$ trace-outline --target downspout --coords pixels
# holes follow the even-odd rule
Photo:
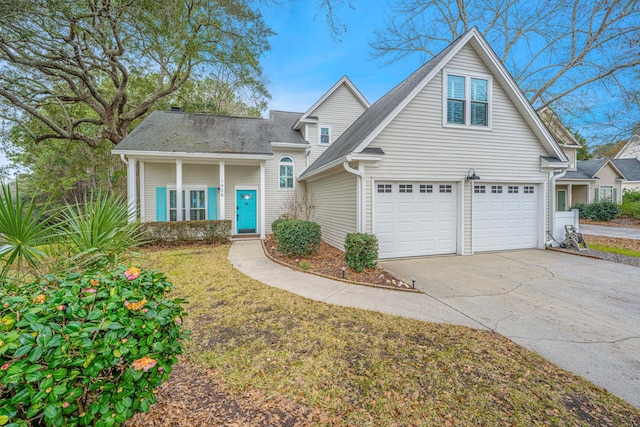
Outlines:
[[[343,162],[343,166],[346,171],[359,177],[359,180],[357,188],[357,229],[359,233],[364,233],[365,225],[364,215],[365,209],[365,204],[364,206],[365,199],[364,195],[366,190],[365,185],[366,183],[364,170],[362,170],[359,165],[359,169],[355,169],[351,168],[348,164],[348,159]]]
[[[544,243],[546,246],[551,247],[554,241],[553,234],[555,230],[555,220],[556,198],[556,180],[565,176],[567,169],[558,174],[554,174],[554,172],[550,172],[551,176],[550,181],[550,205],[549,224],[549,228],[548,233],[552,238]]]
[[[125,156],[124,154],[120,154],[120,158],[123,163],[128,166],[129,162],[127,161]]]

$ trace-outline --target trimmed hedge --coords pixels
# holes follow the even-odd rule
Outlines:
[[[277,241],[278,237],[278,234],[279,228],[285,221],[289,221],[291,219],[285,218],[280,218],[273,221],[271,226],[274,237]]]
[[[581,219],[588,219],[594,221],[610,221],[620,214],[620,208],[617,204],[610,202],[597,202],[599,203],[583,204],[576,204],[573,208],[579,210],[579,215]]]
[[[35,425],[55,425],[108,427],[121,424],[138,411],[146,412],[155,401],[154,389],[167,379],[183,348],[182,342],[187,333],[181,330],[183,313],[182,299],[164,299],[172,286],[161,272],[120,267],[108,272],[77,273],[61,277],[49,276],[22,287],[5,283],[0,290],[0,354],[3,364],[0,370],[0,425],[28,425],[35,420]]]
[[[345,251],[344,256],[348,266],[357,272],[360,272],[367,268],[375,268],[378,255],[378,241],[375,235],[363,233],[349,233],[345,239]]]
[[[315,254],[319,250],[321,239],[321,228],[319,224],[310,221],[294,219],[286,219],[276,224],[276,228],[278,251],[289,256],[294,256],[307,257]]]
[[[182,243],[187,242],[202,241],[206,243],[225,243],[230,240],[232,224],[230,220],[202,220],[198,221],[182,221],[160,222],[147,222],[140,224],[145,233],[145,237],[152,241],[156,241],[172,243]]]

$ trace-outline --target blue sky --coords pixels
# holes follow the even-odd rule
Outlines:
[[[270,109],[304,112],[344,75],[347,75],[368,100],[373,103],[418,68],[421,64],[418,58],[404,60],[385,66],[383,60],[371,58],[369,43],[373,38],[373,30],[382,26],[385,16],[386,0],[371,0],[365,3],[359,1],[355,10],[343,7],[337,12],[341,20],[349,29],[340,42],[333,42],[323,15],[319,14],[317,1],[292,1],[290,5],[268,8],[264,21],[278,34],[271,39],[272,50],[266,54],[262,62],[265,74],[270,82],[268,86],[272,97],[268,105]]]

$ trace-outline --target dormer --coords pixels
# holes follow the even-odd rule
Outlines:
[[[312,163],[371,105],[346,75],[339,79],[316,103],[300,117],[294,125],[294,129],[299,130],[310,145],[308,164]]]
[[[542,120],[569,160],[569,166],[568,171],[577,171],[577,150],[583,147],[582,146],[573,135],[562,123],[556,114],[550,108],[546,107],[540,111],[539,115]]]

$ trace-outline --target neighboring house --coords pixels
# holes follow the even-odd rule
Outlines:
[[[321,225],[324,240],[342,249],[347,232],[370,232],[378,237],[380,258],[444,254],[468,254],[485,251],[545,247],[546,231],[553,228],[555,173],[565,171],[570,161],[476,27],[471,29],[371,106],[345,76],[305,113],[271,112],[269,119],[243,119],[174,112],[154,112],[112,151],[128,162],[129,199],[143,221],[160,221],[188,219],[232,219],[234,234],[270,233],[270,223],[285,211],[284,206],[295,190],[315,203],[315,221]]]
[[[635,158],[625,159],[627,158],[617,158],[612,160],[615,165],[625,176],[626,180],[622,182],[622,191],[640,191],[640,160]]]
[[[632,159],[634,158],[640,160],[640,135],[635,133],[616,155],[614,159]]]

